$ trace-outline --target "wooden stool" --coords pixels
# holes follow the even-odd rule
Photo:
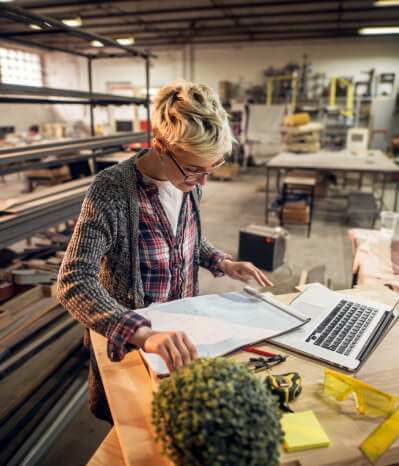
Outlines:
[[[291,214],[291,219],[287,222],[298,223],[304,223],[308,225],[307,233],[307,237],[309,237],[311,232],[311,227],[315,189],[317,179],[316,175],[311,174],[298,176],[288,174],[283,180],[282,203],[280,213],[280,225],[284,227],[284,222],[288,220],[284,217],[284,209],[287,216],[288,212]],[[292,208],[285,210],[287,203],[287,198],[288,194],[305,194],[307,197],[307,201],[302,210],[295,208],[292,202]]]

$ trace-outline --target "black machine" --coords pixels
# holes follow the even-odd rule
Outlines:
[[[239,244],[239,256],[240,260],[253,262],[257,267],[267,271],[271,271],[283,264],[284,260],[286,245],[285,231],[278,227],[272,228],[262,225],[256,225],[252,224],[240,231]]]

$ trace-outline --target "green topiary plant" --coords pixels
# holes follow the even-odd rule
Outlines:
[[[258,377],[252,374],[248,368],[223,358],[209,359],[198,359],[187,366],[174,371],[171,376],[160,383],[158,392],[154,395],[152,413],[152,423],[155,429],[155,437],[162,445],[162,453],[169,457],[177,466],[226,466],[251,465],[255,466],[278,465],[279,447],[283,438],[277,400]]]

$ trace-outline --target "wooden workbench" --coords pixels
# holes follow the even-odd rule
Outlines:
[[[166,459],[160,455],[158,447],[154,442],[150,421],[152,384],[143,362],[137,352],[130,353],[121,363],[111,363],[107,357],[105,338],[92,332],[92,340],[110,406],[116,424],[89,462],[88,466],[158,466],[169,465]],[[330,438],[331,443],[330,447],[289,453],[281,450],[281,466],[319,466],[368,465],[368,461],[359,450],[359,444],[382,422],[382,418],[373,418],[359,414],[351,396],[345,402],[338,402],[325,395],[322,388],[325,366],[318,362],[285,350],[281,353],[290,355],[286,361],[271,372],[275,374],[296,371],[300,372],[303,382],[303,393],[291,406],[296,411],[313,410]],[[359,372],[353,376],[391,394],[399,395],[399,358],[396,351],[399,334],[399,323],[386,336]],[[397,298],[397,294],[384,287],[362,287],[345,291],[349,293],[393,305]],[[399,441],[398,439],[376,464],[377,466],[398,464],[399,456]],[[248,361],[248,353],[240,351],[228,357],[240,362]],[[276,296],[282,302],[289,303],[296,294]],[[276,346],[268,344],[257,345],[265,349],[276,350]],[[263,378],[267,373],[258,374]]]

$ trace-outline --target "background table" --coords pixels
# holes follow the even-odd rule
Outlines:
[[[266,188],[265,211],[265,222],[267,225],[270,209],[269,205],[270,191],[270,175],[272,170],[276,170],[277,182],[279,187],[280,173],[281,169],[302,169],[311,170],[323,173],[326,172],[340,172],[347,173],[352,172],[359,173],[359,190],[360,188],[362,176],[366,173],[376,175],[381,173],[382,177],[380,204],[380,209],[382,208],[385,192],[386,179],[388,175],[398,174],[395,191],[393,211],[397,211],[399,187],[399,166],[395,164],[393,160],[389,158],[379,150],[373,150],[367,151],[368,156],[362,155],[356,155],[346,150],[339,151],[322,151],[315,153],[308,154],[282,153],[272,158],[266,165]]]
[[[113,363],[108,360],[106,349],[106,339],[91,331],[92,340],[107,396],[115,422],[115,426],[89,462],[89,466],[120,466],[124,465],[145,466],[162,466],[171,464],[159,452],[158,446],[154,442],[150,420],[152,393],[152,383],[138,352],[131,352],[121,363]],[[275,374],[296,371],[300,372],[303,382],[303,391],[299,398],[290,405],[296,411],[313,410],[331,440],[330,447],[289,453],[282,450],[280,460],[280,466],[369,465],[368,461],[359,450],[359,444],[382,422],[382,418],[373,418],[359,414],[351,397],[343,402],[338,402],[325,395],[322,389],[324,374],[324,365],[318,362],[282,349],[281,354],[289,354],[287,360],[281,365],[269,372]],[[399,326],[397,323],[386,336],[359,372],[353,376],[386,392],[399,395],[399,359],[396,353],[397,343],[399,336]],[[385,287],[372,287],[368,286],[345,291],[349,293],[393,305],[399,296]],[[397,464],[399,456],[399,438],[378,461],[377,466]],[[248,353],[241,351],[228,356],[238,362],[246,362],[249,357]],[[275,296],[282,302],[289,303],[297,294]],[[260,344],[260,348],[276,351],[276,345]],[[268,372],[263,372],[258,375],[264,377]]]

